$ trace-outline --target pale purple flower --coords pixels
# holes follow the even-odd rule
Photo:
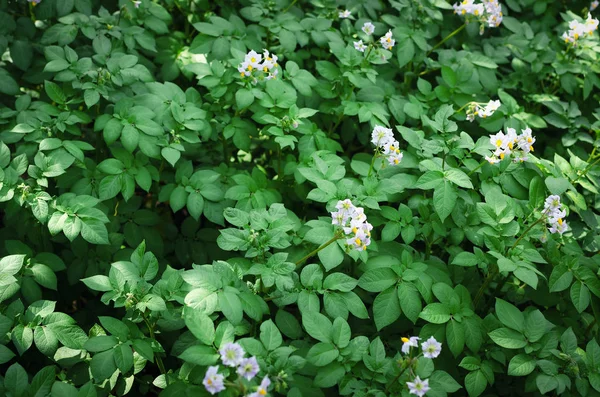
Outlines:
[[[245,353],[242,347],[237,343],[227,343],[221,348],[219,352],[221,356],[221,359],[224,365],[232,367],[235,367],[239,365],[243,359]]]
[[[420,397],[424,396],[430,389],[428,382],[428,379],[422,380],[417,376],[414,380],[413,382],[408,382],[406,383],[409,389],[409,393],[414,394]]]
[[[364,52],[365,51],[367,47],[363,42],[362,40],[358,40],[360,41],[356,41],[353,43],[355,49],[360,52]]]
[[[347,10],[344,10],[339,12],[339,18],[349,18],[351,15],[351,11]]]
[[[258,387],[256,392],[250,394],[246,397],[262,397],[266,395],[267,395],[267,390],[271,382],[267,375],[265,376],[261,382],[260,386]]]
[[[253,379],[256,375],[259,372],[260,368],[255,356],[246,359],[242,359],[236,372],[241,376],[249,380]]]
[[[424,357],[429,358],[434,358],[438,357],[441,352],[442,347],[441,343],[440,343],[432,336],[426,341],[421,345],[423,352]]]
[[[224,382],[224,377],[222,374],[218,374],[218,366],[210,366],[207,370],[203,382],[203,384],[208,392],[214,395],[224,390],[225,389]]]

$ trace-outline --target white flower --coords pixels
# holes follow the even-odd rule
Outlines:
[[[253,356],[247,359],[243,359],[240,364],[236,372],[241,376],[249,380],[253,379],[260,370],[256,357]]]
[[[349,247],[361,251],[366,249],[371,242],[371,231],[373,227],[370,223],[366,222],[367,218],[362,207],[355,207],[349,199],[338,201],[335,208],[339,210],[331,213],[332,217],[332,224],[340,226],[347,236],[346,243]]]
[[[398,153],[394,153],[389,155],[387,158],[389,164],[392,165],[397,165],[401,162],[403,157],[403,153],[399,152]]]
[[[407,382],[406,384],[409,389],[409,394],[414,394],[420,397],[424,396],[430,389],[428,381],[428,379],[423,380],[422,381],[418,375],[413,381],[414,382]]]
[[[339,12],[339,18],[349,18],[351,15],[351,11],[347,10],[344,10]]]
[[[260,69],[260,64],[262,60],[262,55],[259,54],[253,50],[252,50],[246,55],[245,59],[245,63],[246,62],[254,68]]]
[[[503,132],[499,130],[498,134],[490,135],[490,142],[496,149],[500,149],[506,146],[507,144],[507,138]]]
[[[371,22],[367,22],[363,25],[362,30],[363,32],[368,35],[372,35],[374,31],[375,27],[374,26]]]
[[[576,20],[569,21],[569,30],[563,33],[562,37],[565,43],[572,43],[576,46],[578,40],[586,35],[592,36],[595,30],[597,30],[599,23],[598,19],[592,18],[591,14],[588,13],[587,19],[582,23]]]
[[[401,339],[403,343],[402,347],[401,349],[402,353],[407,354],[410,352],[411,347],[418,347],[418,342],[420,338],[415,336],[410,338],[402,337]]]
[[[384,36],[380,38],[380,41],[383,47],[384,48],[388,50],[392,49],[395,44],[395,40],[392,38],[392,34],[391,30],[388,30],[388,31]]]
[[[381,147],[387,144],[391,140],[393,140],[393,133],[392,129],[386,128],[382,126],[375,126],[372,132],[372,138],[371,142],[377,147]]]
[[[550,228],[548,230],[552,233],[557,233],[562,234],[569,228],[565,220],[564,222],[562,218],[558,218],[557,222],[551,224]]]
[[[421,345],[423,352],[424,357],[429,358],[434,358],[438,357],[441,352],[442,347],[441,343],[439,343],[433,336],[428,339],[428,340],[421,344]]]
[[[133,3],[135,8],[139,8],[140,4],[141,6],[142,1],[140,0],[137,0],[133,1]]]
[[[594,11],[598,6],[600,3],[598,0],[593,0],[595,1],[592,1],[589,7],[590,11]]]
[[[365,51],[367,47],[363,42],[364,41],[360,40],[354,42],[354,48],[359,51],[362,52],[364,52]]]
[[[219,353],[220,353],[223,364],[231,367],[235,367],[240,364],[244,357],[245,353],[242,347],[237,343],[227,343],[220,349]]]
[[[485,155],[485,160],[486,160],[491,164],[496,164],[500,162],[500,159],[497,158],[493,156],[492,157],[486,156]]]

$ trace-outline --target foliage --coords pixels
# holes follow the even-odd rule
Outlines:
[[[271,394],[384,396],[391,395],[532,395],[599,396],[600,236],[600,45],[586,3],[543,0],[505,0],[490,25],[472,10],[456,13],[447,1],[219,0],[0,0],[0,395],[35,396],[208,395],[207,382],[224,382],[222,396]],[[251,380],[237,376],[219,355],[227,345],[256,358],[261,371]],[[353,213],[336,224],[336,205],[349,199]],[[432,341],[442,342],[441,354],[427,351]],[[556,195],[559,205],[550,210],[545,198]]]

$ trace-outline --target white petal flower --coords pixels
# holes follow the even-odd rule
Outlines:
[[[441,352],[442,348],[442,346],[440,342],[438,342],[433,336],[428,339],[428,340],[421,344],[421,345],[423,352],[424,357],[429,358],[434,358],[438,357]]]
[[[353,43],[355,49],[361,52],[363,52],[365,51],[367,47],[363,42],[362,40],[358,40],[360,41],[356,41]]]
[[[401,339],[403,343],[402,347],[401,349],[402,353],[407,354],[410,352],[411,347],[418,347],[418,342],[421,338],[414,336],[409,338],[403,337]]]
[[[416,395],[420,397],[424,396],[430,389],[428,381],[428,379],[422,380],[418,376],[412,381],[414,382],[407,382],[406,384],[409,390],[409,393],[412,394]]]
[[[339,12],[339,18],[349,18],[351,15],[351,11],[347,10],[344,10]]]
[[[371,22],[367,22],[363,25],[362,30],[363,32],[368,35],[372,35],[374,31],[375,27],[374,26]]]

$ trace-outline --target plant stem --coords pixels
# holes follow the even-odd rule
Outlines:
[[[336,241],[340,238],[340,236],[336,231],[336,234],[328,241],[302,258],[295,263],[296,267],[308,259],[315,255],[320,251],[327,247]]]
[[[370,177],[372,173],[374,166],[375,159],[378,157],[379,153],[380,152],[376,151],[372,159],[369,170],[368,175],[368,177]]]
[[[387,394],[389,390],[393,385],[403,374],[409,367],[408,364],[407,366],[403,368],[401,372],[394,378],[388,386],[386,386],[385,393]]]
[[[438,48],[448,40],[463,30],[466,26],[466,24],[464,24],[452,32],[441,41],[432,48],[426,55],[427,56],[429,56],[431,53],[432,52]]]
[[[155,355],[157,365],[159,368],[160,372],[164,375],[165,375],[165,381],[168,386],[169,382],[165,367],[161,357],[157,355]],[[149,321],[145,313],[142,313],[142,316],[145,323],[149,331],[150,337],[155,340],[156,340],[154,330]]]
[[[590,164],[582,171],[580,175],[578,175],[576,179],[571,183],[573,183],[577,182],[581,177],[585,176],[590,169],[596,164],[600,162],[600,156],[597,160]],[[594,149],[595,151],[595,148]]]
[[[532,224],[522,233],[509,250],[510,251],[514,249],[523,237],[525,237],[530,230],[535,226],[544,220],[545,220],[545,215],[546,211],[542,212],[542,214],[544,216],[541,217]]]
[[[470,176],[476,171],[482,167],[487,161],[485,160],[483,160],[477,167],[470,171],[467,175]]]
[[[293,0],[291,4],[282,11],[284,13],[285,13],[292,7],[296,4],[298,0]]]

